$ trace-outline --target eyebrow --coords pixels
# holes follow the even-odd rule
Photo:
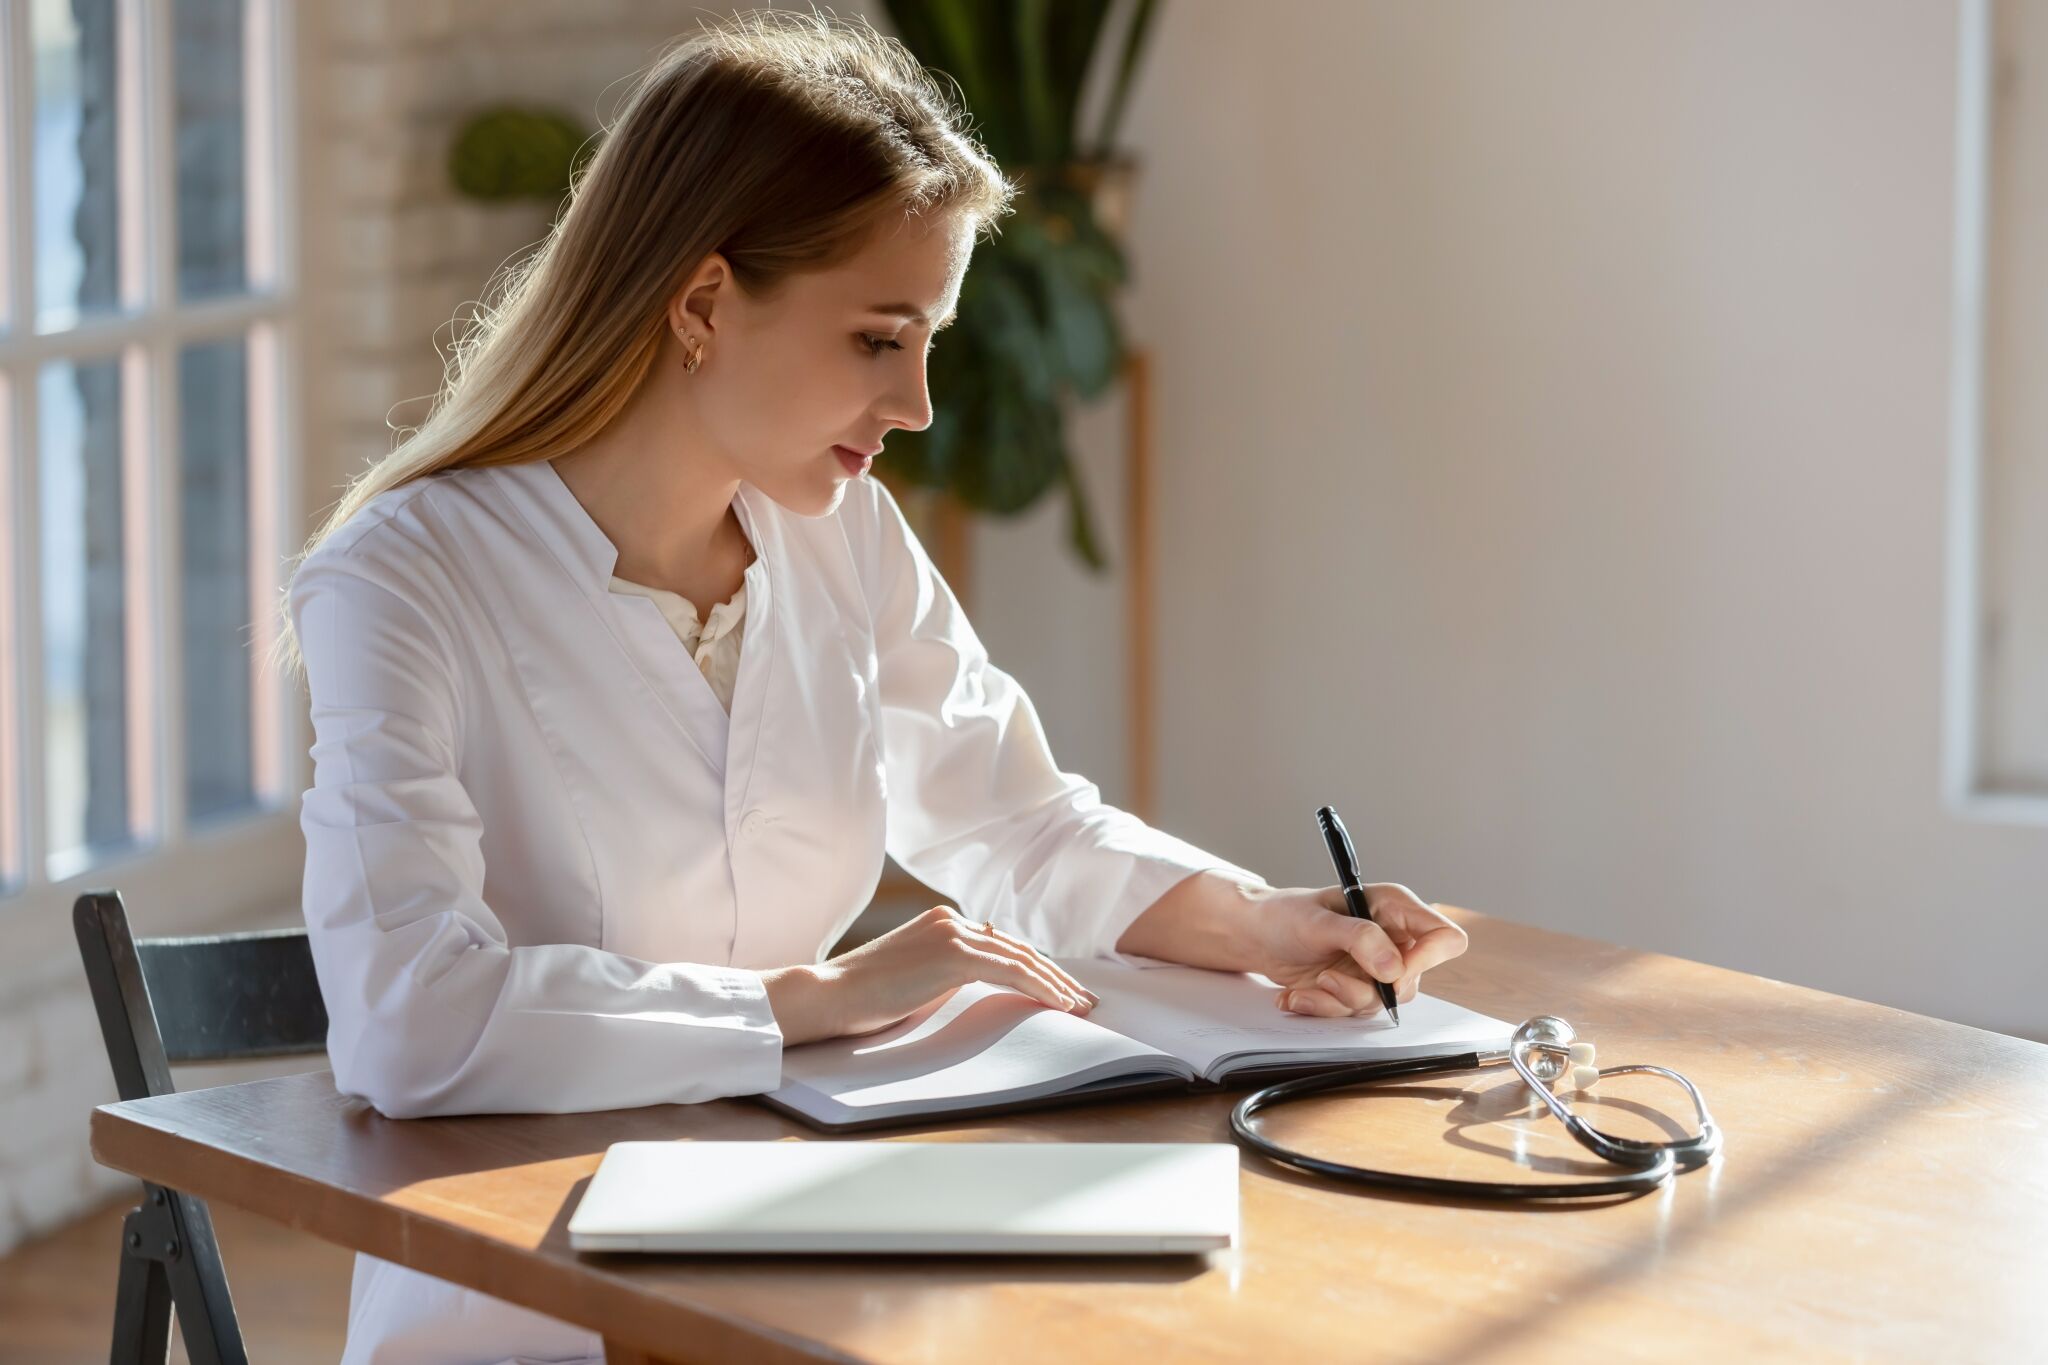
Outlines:
[[[924,323],[929,321],[922,312],[909,303],[896,302],[872,306],[869,311],[876,313],[899,316],[913,323]],[[955,320],[957,313],[950,313],[932,329],[941,331]]]

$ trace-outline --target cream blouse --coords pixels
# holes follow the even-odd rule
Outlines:
[[[694,603],[676,592],[611,576],[610,591],[646,596],[654,601],[686,647],[729,715],[740,654],[746,607],[746,589],[744,583],[728,601],[713,606],[707,621],[700,623]]]

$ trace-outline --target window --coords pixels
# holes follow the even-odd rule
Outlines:
[[[1951,806],[1964,814],[2048,824],[2048,392],[2038,379],[2048,360],[2048,9],[2029,0],[1964,0],[1960,33],[1954,341],[1944,788]]]
[[[122,863],[124,890],[220,831],[278,833],[298,784],[281,680],[264,669],[283,561],[291,551],[289,354],[295,310],[283,228],[288,208],[281,146],[285,0],[0,0],[0,105],[6,111],[0,194],[0,586],[0,894],[22,895]]]

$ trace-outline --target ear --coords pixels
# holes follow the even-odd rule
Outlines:
[[[729,295],[734,286],[732,268],[721,254],[714,252],[705,257],[669,301],[664,315],[670,332],[687,331],[701,342],[710,339],[715,333],[717,323],[714,316],[718,303]]]

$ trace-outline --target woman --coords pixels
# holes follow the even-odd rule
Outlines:
[[[550,237],[464,344],[427,423],[353,485],[305,553],[288,590],[289,635],[310,684],[316,776],[304,799],[305,913],[327,1010],[335,1084],[387,1116],[593,1110],[754,1094],[777,1087],[784,1046],[887,1026],[972,980],[1005,984],[1051,1008],[1086,1011],[1093,998],[1051,958],[1121,953],[1270,975],[1280,1008],[1318,1015],[1371,1013],[1377,977],[1410,999],[1424,970],[1463,950],[1463,931],[1397,884],[1369,888],[1379,925],[1346,917],[1337,888],[1281,888],[1101,802],[1095,785],[1055,767],[1029,698],[994,665],[870,464],[890,431],[929,425],[925,353],[952,314],[974,241],[1007,209],[1012,189],[962,129],[963,119],[900,46],[844,21],[782,12],[731,20],[670,51],[637,84]],[[599,1359],[598,1335],[364,1255],[357,1260],[346,1362]],[[973,913],[941,906],[837,959],[823,960],[874,892],[885,852]]]

